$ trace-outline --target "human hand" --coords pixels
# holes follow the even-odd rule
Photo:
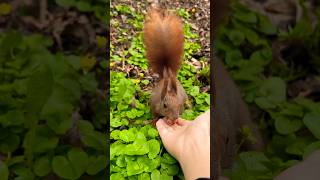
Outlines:
[[[308,180],[318,180],[320,175],[319,169],[320,165],[320,150],[316,150],[310,155],[301,162],[300,162],[295,165],[290,167],[284,171],[276,177],[275,176],[275,180],[289,180],[287,179],[293,180],[297,180],[301,179]]]
[[[167,151],[178,160],[181,166],[185,176],[186,180],[193,180],[197,178],[204,177],[210,177],[210,112],[209,110],[199,116],[193,121],[187,121],[182,119],[178,119],[174,125],[168,125],[162,118],[155,124],[158,130],[163,143]]]

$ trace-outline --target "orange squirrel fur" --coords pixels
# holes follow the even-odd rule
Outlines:
[[[174,123],[176,119],[178,119],[180,114],[182,113],[184,104],[187,98],[187,96],[181,84],[176,77],[181,64],[183,53],[183,48],[184,38],[182,21],[174,14],[159,8],[153,8],[148,11],[144,26],[144,41],[146,49],[146,56],[153,71],[159,75],[160,79],[159,81],[153,90],[151,96],[151,107],[153,115],[157,118],[164,117],[166,118],[168,123]]]

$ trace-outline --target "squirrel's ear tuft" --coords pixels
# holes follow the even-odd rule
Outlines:
[[[171,77],[170,80],[170,86],[169,84],[170,88],[170,92],[175,93],[173,94],[177,95],[177,83],[174,77]]]
[[[170,82],[168,86],[168,92],[170,92],[176,95],[177,93],[177,84],[175,76],[172,72],[171,69],[168,69],[169,82]]]
[[[161,99],[162,101],[165,97],[167,93],[168,89],[168,82],[169,80],[168,79],[164,79],[164,83],[163,88],[161,92]]]

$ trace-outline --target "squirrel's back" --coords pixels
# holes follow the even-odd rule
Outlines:
[[[182,21],[174,14],[162,9],[157,8],[149,9],[144,26],[144,41],[146,48],[146,55],[152,70],[162,76],[163,69],[166,68],[170,69],[172,73],[176,74],[181,65],[181,61],[183,53],[183,42],[184,44],[183,26]]]

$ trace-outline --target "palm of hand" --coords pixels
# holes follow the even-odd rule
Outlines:
[[[196,118],[194,121],[187,121],[182,119],[178,119],[174,125],[169,125],[162,119],[157,122],[157,127],[164,145],[168,152],[174,156],[178,161],[183,161],[183,157],[187,157],[195,153],[205,153],[203,152],[199,152],[199,146],[208,146],[209,150],[210,140],[210,116],[209,111]]]

